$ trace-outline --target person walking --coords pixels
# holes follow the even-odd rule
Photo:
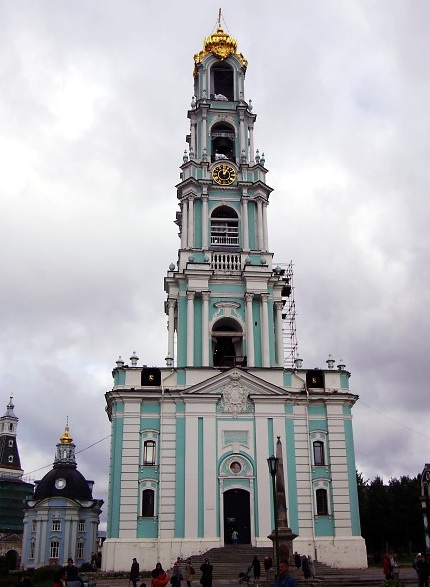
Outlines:
[[[173,567],[171,583],[173,587],[180,587],[182,578],[181,565],[181,561],[180,557],[177,557],[177,559],[174,564]]]
[[[300,569],[301,567],[301,555],[296,551],[294,554],[294,562],[297,569]]]
[[[429,583],[430,567],[428,559],[428,556],[422,556],[421,553],[417,557],[415,565],[415,569],[417,573],[418,581],[418,587],[429,587]]]
[[[306,555],[303,555],[301,561],[303,574],[305,579],[309,579],[311,575],[310,574],[310,570],[309,563],[308,559]]]
[[[187,587],[191,587],[191,583],[193,579],[195,574],[195,570],[192,564],[191,558],[187,558],[184,568],[184,572],[183,577],[187,584]]]
[[[237,531],[235,530],[233,530],[231,537],[232,538],[233,546],[236,547],[238,546],[238,541],[239,535]]]
[[[274,587],[297,587],[297,582],[295,578],[289,573],[289,563],[287,559],[282,559],[279,564],[280,575],[275,579]]]
[[[261,565],[259,560],[257,556],[254,556],[250,569],[251,568],[253,569],[254,579],[256,581],[260,580],[261,570]]]
[[[203,563],[200,567],[200,571],[202,572],[202,576],[201,577],[200,582],[203,587],[212,587],[213,571],[213,566],[214,565],[210,564],[209,558],[205,558]]]
[[[137,587],[137,583],[139,578],[140,570],[139,563],[138,563],[136,558],[133,558],[132,564],[131,566],[129,578],[129,582],[132,582],[133,586],[133,587]]]

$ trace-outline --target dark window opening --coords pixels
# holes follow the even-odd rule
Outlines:
[[[230,66],[225,63],[220,63],[212,67],[213,85],[213,91],[211,94],[211,99],[215,99],[233,101],[234,99],[234,82],[233,71]]]
[[[219,321],[212,332],[213,336],[213,365],[217,367],[222,367],[231,368],[237,366],[247,366],[247,358],[242,353],[242,333],[240,327],[228,319],[224,319]]]
[[[156,445],[155,441],[151,440],[148,440],[144,442],[144,447],[143,464],[146,465],[155,465],[156,450]]]
[[[234,150],[235,140],[235,133],[233,128],[224,124],[217,124],[212,128],[211,133],[212,154],[211,158],[212,162],[220,160],[229,160],[235,162]]]
[[[149,489],[142,490],[142,517],[154,517],[154,507],[155,495],[153,490]]]
[[[316,369],[314,370],[308,371],[306,374],[306,383],[308,388],[324,388],[324,373],[322,370]]]
[[[324,443],[321,441],[316,441],[313,443],[313,447],[314,465],[317,466],[321,466],[325,465],[324,450]]]
[[[327,490],[323,489],[317,489],[316,492],[316,497],[317,515],[329,515],[328,507],[328,503]]]

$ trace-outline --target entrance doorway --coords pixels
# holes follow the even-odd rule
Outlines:
[[[250,511],[250,493],[241,489],[232,489],[224,492],[223,496],[224,504],[224,540],[225,544],[232,544],[231,534],[235,529],[239,535],[239,544],[251,544]]]

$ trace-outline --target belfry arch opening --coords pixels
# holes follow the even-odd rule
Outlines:
[[[234,209],[228,206],[219,206],[211,213],[211,246],[220,247],[239,247],[239,241],[238,214]]]
[[[246,356],[243,355],[243,334],[241,326],[235,320],[228,318],[223,318],[216,322],[212,330],[213,352],[213,366],[218,367],[225,367],[229,368],[237,366],[246,366]]]
[[[235,140],[235,134],[234,130],[230,125],[222,123],[214,125],[211,130],[212,162],[220,160],[229,160],[235,162],[234,150]]]
[[[234,76],[232,67],[224,62],[219,62],[211,67],[211,88],[210,95],[211,99],[234,101]]]

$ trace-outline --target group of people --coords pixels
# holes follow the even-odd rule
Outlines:
[[[313,558],[309,555],[301,555],[296,551],[294,554],[294,562],[297,569],[301,569],[303,573],[305,579],[315,578],[315,572]]]
[[[400,566],[397,554],[392,551],[388,554],[384,554],[382,561],[383,569],[384,574],[386,579],[390,579],[399,580],[399,570]]]
[[[60,569],[57,572],[54,577],[54,582],[52,587],[66,587],[68,582],[79,582],[81,587],[84,585],[83,581],[79,574],[78,568],[74,564],[73,558],[69,558],[67,562],[67,566]]]
[[[195,577],[196,573],[190,557],[184,561],[178,557],[173,566],[171,577],[167,574],[160,563],[157,563],[151,574],[151,587],[166,587],[169,582],[172,587],[181,587],[181,582],[185,580],[187,587],[191,587],[191,583]],[[203,587],[212,587],[212,579],[213,567],[208,558],[205,558],[203,563],[200,567],[201,574],[200,583]],[[137,583],[140,575],[140,568],[136,558],[134,558],[131,566],[129,580],[133,587],[137,587]],[[146,583],[142,583],[139,587],[146,587]]]

